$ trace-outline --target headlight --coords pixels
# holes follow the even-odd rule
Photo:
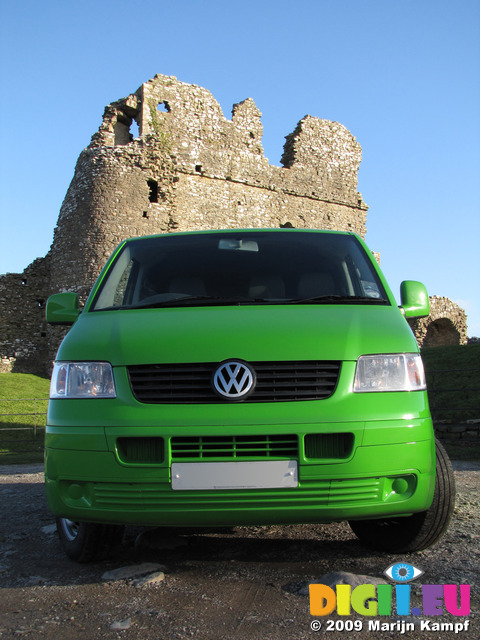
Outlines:
[[[420,354],[412,354],[372,355],[359,357],[357,363],[354,386],[354,392],[376,392],[425,390],[426,386],[424,370]]]
[[[112,367],[110,363],[98,362],[55,362],[52,376],[50,390],[50,398],[115,398],[116,396]]]

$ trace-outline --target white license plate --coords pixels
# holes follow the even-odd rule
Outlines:
[[[229,462],[171,463],[172,490],[210,490],[290,488],[298,487],[298,472],[296,460],[277,461]]]

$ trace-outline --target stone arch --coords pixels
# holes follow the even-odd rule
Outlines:
[[[465,311],[447,297],[433,296],[429,298],[430,302],[430,314],[427,318],[412,319],[408,321],[421,348],[422,347],[432,347],[467,343],[467,324]]]
[[[460,344],[460,333],[457,329],[452,321],[448,318],[440,318],[440,319],[433,321],[428,325],[422,346],[425,347],[431,347],[451,345],[456,345]]]

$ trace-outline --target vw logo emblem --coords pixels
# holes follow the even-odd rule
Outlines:
[[[241,400],[248,396],[253,390],[255,385],[255,376],[254,372],[245,362],[238,360],[230,360],[222,363],[218,366],[213,375],[213,387],[216,393],[224,399],[233,401],[237,400]]]

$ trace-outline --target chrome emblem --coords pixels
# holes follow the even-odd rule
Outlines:
[[[225,399],[234,401],[243,399],[253,391],[255,384],[255,375],[253,370],[244,362],[235,360],[230,360],[220,364],[213,374],[213,387],[216,393],[221,397]]]

